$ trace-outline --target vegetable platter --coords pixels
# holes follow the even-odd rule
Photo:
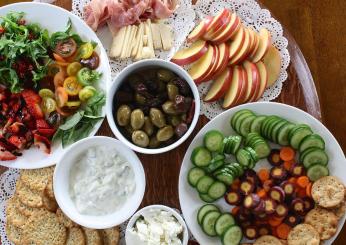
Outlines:
[[[286,180],[287,173],[276,162],[275,149],[280,149],[280,158],[288,160],[295,157],[293,152],[299,153],[300,160],[296,159],[296,161],[303,164],[288,168],[294,169],[290,176],[297,176],[297,186],[305,186],[326,175],[336,176],[344,183],[346,183],[345,165],[346,161],[342,150],[338,143],[329,131],[317,120],[308,114],[294,107],[278,103],[259,102],[235,107],[219,115],[204,126],[195,137],[186,152],[182,165],[179,178],[179,198],[183,214],[192,233],[201,244],[221,244],[221,240],[227,245],[230,239],[241,239],[242,233],[236,225],[232,230],[218,238],[217,234],[224,232],[224,228],[228,224],[234,225],[234,218],[228,216],[234,204],[241,205],[250,210],[258,204],[258,196],[267,195],[270,200],[275,199],[278,204],[275,215],[282,215],[287,217],[287,212],[298,214],[300,205],[300,199],[289,201],[287,210],[284,203],[282,208],[278,208],[282,200],[282,194],[288,196],[291,185]],[[250,177],[240,177],[240,185],[238,193],[245,193],[245,199],[238,201],[239,196],[236,192],[232,193],[236,178],[244,174],[248,176],[253,171],[248,169],[255,170],[259,179],[274,178],[278,178],[279,187],[271,186],[270,191],[263,193],[252,194],[255,182],[247,182]],[[223,154],[217,154],[209,155],[208,148],[211,152],[220,146],[221,152],[226,153],[225,161],[231,164],[219,167],[217,158],[224,158]],[[331,245],[340,231],[345,220],[344,214],[339,224],[335,235],[324,242]],[[273,122],[268,128],[265,134],[259,125],[269,119]],[[222,217],[220,222],[216,222],[215,226],[216,234],[210,226],[210,221],[218,217]],[[249,234],[243,234],[247,237],[258,236],[257,232],[249,229],[243,229]],[[288,137],[289,128],[295,127],[289,123],[298,124],[297,129]],[[269,214],[271,203],[265,205],[261,212]],[[315,150],[313,159],[304,152],[307,148],[310,152]],[[288,231],[277,231],[279,236],[287,237]],[[310,136],[302,143],[304,137],[313,133],[319,134]],[[207,204],[207,210],[200,208]],[[305,198],[308,191],[301,195]],[[293,215],[292,219],[301,216]],[[280,142],[281,146],[272,142]],[[233,212],[234,217],[240,217]],[[208,202],[215,206],[208,206]],[[206,213],[209,217],[203,218]],[[240,221],[236,218],[238,226]],[[275,115],[271,120],[271,115]],[[250,126],[249,122],[254,122]],[[268,172],[263,171],[268,168]],[[265,184],[262,189],[266,189]],[[300,192],[296,195],[300,197]],[[313,146],[318,148],[309,148]]]
[[[30,133],[35,135],[35,140],[30,141],[26,138],[25,146],[17,147],[20,151],[14,155],[10,151],[5,151],[8,157],[7,161],[1,161],[0,165],[16,168],[40,168],[55,164],[60,158],[68,145],[82,138],[95,134],[101,125],[104,114],[104,104],[107,87],[111,79],[108,58],[102,44],[94,32],[79,18],[67,11],[54,5],[39,3],[17,3],[0,8],[0,14],[4,27],[3,34],[1,39],[4,51],[4,57],[1,74],[3,80],[9,77],[8,81],[17,81],[5,85],[7,90],[1,94],[12,99],[9,94],[19,93],[25,101],[25,105],[33,118],[31,122],[36,123],[36,127],[31,128],[24,122],[11,118],[10,114],[4,116],[16,121],[16,126],[24,124],[24,129],[30,128]],[[27,84],[26,80],[29,75],[25,73],[25,68],[21,70],[20,65],[25,66],[25,60],[36,60],[36,64],[30,66],[34,69],[33,85],[24,89],[23,84]],[[7,59],[6,55],[11,55],[12,59],[23,59],[22,64],[11,65],[11,59]],[[33,39],[31,51],[25,49],[19,51],[20,45],[28,47],[29,38]],[[47,78],[47,85],[55,81],[53,88],[42,86],[42,78]],[[53,115],[60,119],[54,127],[51,120]],[[22,142],[22,136],[12,132],[16,139]],[[17,39],[11,39],[11,33],[19,33]],[[21,36],[19,29],[24,31],[28,35]],[[49,78],[50,71],[52,71],[53,77]],[[8,143],[17,142],[11,141],[6,137]],[[61,70],[61,77],[57,76]]]

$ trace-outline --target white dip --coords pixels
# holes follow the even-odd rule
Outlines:
[[[114,147],[104,146],[97,146],[88,149],[85,153],[81,154],[76,160],[76,163],[72,166],[70,174],[70,195],[79,213],[89,215],[103,215],[108,214],[120,209],[126,201],[134,192],[136,187],[134,171],[129,163],[123,157],[119,155],[117,151]]]
[[[137,245],[141,244],[146,245],[182,245],[183,227],[179,222],[171,213],[163,210],[157,209],[151,209],[141,215],[141,216],[136,222],[133,228],[130,231],[132,243],[127,245]]]

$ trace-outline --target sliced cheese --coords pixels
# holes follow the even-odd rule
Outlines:
[[[145,33],[148,37],[148,42],[147,47],[150,49],[146,52],[150,53],[150,57],[148,58],[154,58],[155,56],[153,43],[153,39],[151,29],[151,21],[149,18],[146,22],[145,27]]]
[[[159,24],[155,23],[151,23],[151,28],[153,40],[153,43],[154,49],[161,49],[163,48],[161,40],[160,32],[159,28]]]
[[[129,39],[131,34],[132,28],[132,26],[128,26],[127,25],[126,30],[124,41],[122,48],[120,57],[121,59],[125,59],[126,58],[127,50],[129,47]]]
[[[132,28],[129,40],[129,45],[126,55],[127,59],[128,58],[132,55],[131,54],[135,41],[135,37],[137,30],[138,29],[136,25],[133,25]]]
[[[162,23],[160,23],[159,26],[161,40],[162,42],[163,50],[170,50],[172,47],[173,38],[172,35],[172,29],[169,25]]]
[[[135,57],[138,51],[140,45],[142,45],[143,35],[143,23],[142,23],[138,26],[134,42],[134,44],[133,48],[131,52],[131,57]]]
[[[115,58],[116,58],[120,57],[125,37],[126,27],[123,27],[117,32],[113,39],[110,52],[110,57]]]
[[[144,45],[143,43],[145,27],[144,23],[142,23],[140,35],[138,46],[138,48],[135,55],[135,60],[141,60],[142,58],[142,54]]]

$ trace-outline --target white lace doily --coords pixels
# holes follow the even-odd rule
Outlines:
[[[246,26],[250,26],[259,31],[263,26],[271,32],[273,45],[279,50],[282,58],[281,71],[279,79],[269,88],[265,91],[260,101],[270,101],[278,97],[281,91],[283,83],[287,78],[287,72],[286,70],[290,62],[290,57],[287,49],[288,41],[283,35],[283,29],[280,23],[272,17],[269,11],[260,7],[258,3],[254,0],[199,0],[194,7],[198,18],[202,18],[208,15],[214,16],[215,15],[224,8],[228,8],[237,13],[238,16],[241,17],[242,21]],[[224,111],[218,102],[210,103],[205,103],[201,100],[201,114],[204,114],[207,118],[211,119],[218,115]],[[199,89],[201,97],[206,94],[210,85],[210,82],[199,85]]]

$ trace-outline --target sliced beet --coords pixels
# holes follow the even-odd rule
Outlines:
[[[277,205],[275,212],[275,216],[280,217],[286,217],[288,213],[289,209],[288,208],[285,204],[281,203]]]
[[[264,213],[265,209],[265,205],[263,200],[260,200],[259,204],[253,209],[253,213],[258,214]]]
[[[275,186],[271,188],[269,192],[269,197],[278,202],[281,203],[284,201],[285,197],[285,193],[283,189],[282,188],[278,186]]]
[[[257,195],[258,194],[252,193],[248,195],[244,198],[243,204],[245,208],[253,209],[257,207],[260,202],[261,201],[259,196]]]
[[[297,177],[301,176],[305,174],[305,168],[301,165],[296,164],[298,165],[293,165],[291,169],[290,170],[291,175],[293,175],[293,176]]]
[[[243,199],[243,197],[240,193],[233,191],[228,192],[230,193],[226,193],[224,197],[227,203],[231,205],[237,205],[241,203]]]
[[[256,216],[257,220],[262,221],[266,221],[268,219],[268,215],[266,213],[262,212],[263,213],[257,213]]]
[[[269,191],[274,185],[274,184],[273,180],[267,180],[269,181],[265,181],[263,184],[263,188],[266,192],[270,192]]]
[[[240,187],[240,192],[245,195],[248,195],[252,193],[255,189],[255,185],[252,181],[248,180],[245,180],[241,182]]]
[[[277,167],[273,167],[270,172],[271,177],[275,180],[283,180],[287,177],[288,173],[287,172],[284,168],[280,166],[275,166]]]
[[[268,214],[273,214],[275,212],[277,204],[274,200],[270,198],[266,198],[265,200],[264,198],[265,209],[265,213]]]
[[[254,170],[250,169],[248,169],[244,171],[243,178],[244,180],[248,180],[252,182],[255,186],[258,186],[260,182],[259,178],[258,178],[257,174]]]
[[[252,219],[252,215],[249,210],[243,207],[241,207],[236,217],[239,222],[251,221]]]
[[[315,202],[313,201],[314,200],[308,197],[305,197],[303,198],[302,199],[304,203],[304,211],[307,212],[314,208],[315,204]]]
[[[295,214],[289,214],[285,219],[284,223],[285,222],[288,225],[292,227],[296,226],[298,224],[302,221],[301,217]]]
[[[292,201],[291,206],[292,207],[294,212],[297,214],[301,215],[305,213],[305,206],[304,201],[300,198],[296,198]]]
[[[296,189],[294,184],[289,182],[290,181],[284,181],[283,183],[282,181],[281,187],[284,191],[286,196],[290,196],[294,194],[295,193],[295,189]]]
[[[245,222],[241,222],[240,225],[244,230],[245,228],[251,226],[252,222],[248,221],[243,221]]]
[[[259,235],[258,228],[255,226],[250,226],[246,227],[244,232],[244,236],[249,239],[252,240],[256,239]]]
[[[283,162],[280,157],[280,150],[278,149],[272,149],[268,157],[267,158],[267,159],[272,166],[280,166],[284,163]]]
[[[271,234],[271,231],[270,226],[266,225],[262,225],[258,227],[258,232],[260,236],[269,235]]]

